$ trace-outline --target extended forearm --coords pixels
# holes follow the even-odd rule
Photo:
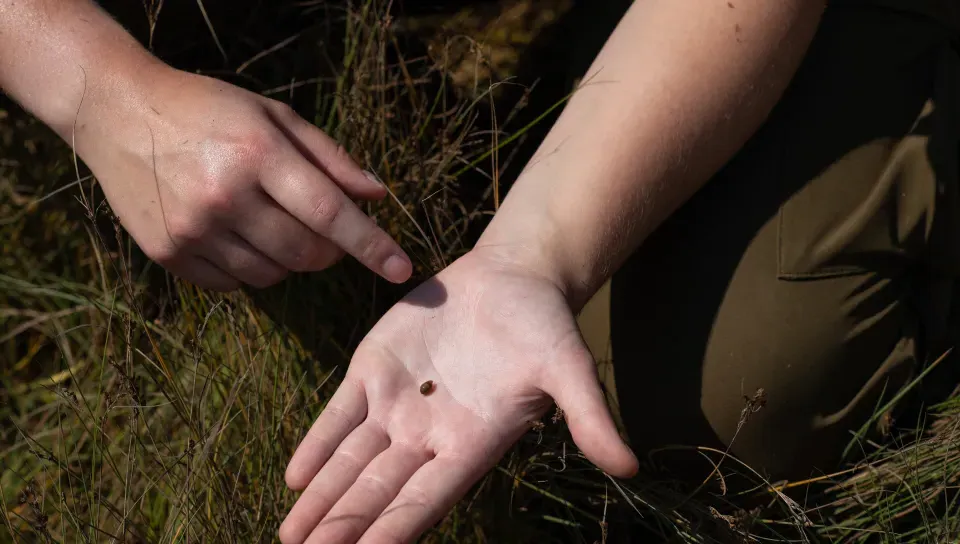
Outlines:
[[[654,228],[704,184],[755,132],[784,91],[810,43],[823,8],[824,0],[709,0],[649,0],[634,3],[593,64],[584,81],[513,188],[477,247],[495,249],[499,254],[550,277],[566,291],[571,304],[577,310]]]
[[[95,109],[120,100],[135,100],[136,88],[145,87],[145,81],[160,63],[120,26],[90,0],[0,0],[0,87],[32,113],[66,138],[71,130],[80,102]]]

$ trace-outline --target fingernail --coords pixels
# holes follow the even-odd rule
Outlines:
[[[412,272],[412,264],[405,258],[399,255],[391,255],[384,264],[384,273],[390,280],[398,283],[402,283],[408,279]]]
[[[379,189],[384,187],[382,183],[378,179],[372,172],[365,170],[364,169],[363,173],[366,178],[372,183],[372,186]]]

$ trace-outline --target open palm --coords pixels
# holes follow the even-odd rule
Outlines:
[[[293,456],[286,473],[288,486],[303,493],[279,530],[282,543],[409,543],[443,516],[462,496],[551,405],[551,396],[564,411],[575,442],[589,459],[613,475],[630,476],[636,469],[636,459],[618,436],[597,381],[594,363],[561,290],[544,278],[474,250],[410,294],[386,314],[358,347],[345,379]]]

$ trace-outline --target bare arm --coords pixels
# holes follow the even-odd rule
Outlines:
[[[477,248],[496,253],[552,279],[564,292],[577,311],[652,230],[704,184],[733,155],[758,128],[782,94],[806,52],[824,7],[824,0],[732,0],[647,0],[633,4],[594,62],[585,79],[479,241]]]
[[[824,0],[736,0],[732,9],[725,0],[644,0],[633,5],[594,64],[592,80],[571,101],[475,247],[390,310],[361,343],[338,390],[299,447],[286,471],[288,486],[305,492],[280,528],[281,542],[410,542],[444,514],[549,407],[551,397],[564,414],[574,441],[588,459],[613,476],[628,477],[637,473],[638,461],[619,435],[597,380],[596,364],[581,335],[573,315],[643,238],[697,189],[734,154],[762,122],[788,83],[814,33]],[[417,388],[428,379],[436,389],[424,396]]]
[[[264,288],[283,279],[291,271],[319,271],[337,262],[347,252],[390,281],[403,282],[411,275],[411,263],[400,247],[348,198],[380,199],[386,190],[362,171],[336,142],[282,104],[217,80],[177,70],[163,64],[90,0],[0,0],[0,87],[72,145],[97,178],[119,220],[148,256],[178,276],[209,289],[232,290],[243,284]]]
[[[147,51],[106,13],[89,0],[0,0],[0,87],[17,100],[28,110],[63,136],[71,131],[81,96],[93,107],[102,107],[116,100],[131,101],[142,100],[134,81],[142,81],[167,68]]]

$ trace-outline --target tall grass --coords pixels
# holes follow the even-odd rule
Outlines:
[[[144,259],[120,229],[91,178],[76,168],[68,148],[14,107],[0,117],[0,507],[4,513],[0,542],[270,542],[295,498],[282,482],[286,460],[338,384],[352,351],[365,332],[402,292],[348,261],[322,273],[296,276],[269,291],[213,295],[174,280]],[[615,481],[596,469],[575,449],[558,413],[545,418],[424,538],[425,542],[919,542],[954,543],[960,536],[960,396],[931,412],[933,423],[892,444],[878,446],[865,462],[833,477],[798,483],[767,482],[730,457],[703,487],[691,491],[650,466],[635,481]],[[442,58],[413,54],[380,2],[363,0],[336,10],[313,1],[300,4],[303,18],[322,8],[334,15],[339,54],[313,81],[286,83],[282,72],[264,92],[277,97],[318,85],[317,99],[305,114],[341,141],[390,188],[392,196],[366,210],[414,256],[417,278],[427,277],[466,250],[502,196],[498,161],[531,126],[514,126],[514,109],[489,119],[491,81],[467,93],[457,92]],[[264,45],[262,54],[237,65],[261,63],[294,40]],[[702,449],[701,454],[717,463],[724,453]],[[754,482],[735,492],[727,481]],[[164,19],[153,14],[151,30]]]
[[[3,269],[0,278],[3,365],[0,416],[4,423],[0,456],[5,534],[18,541],[270,542],[295,497],[284,488],[283,473],[288,456],[337,385],[355,343],[400,293],[349,262],[323,273],[300,276],[266,292],[212,295],[170,278],[142,258],[121,230],[91,178],[72,168],[73,156],[37,124],[14,110],[17,123],[6,132],[5,149],[23,156],[3,163]],[[337,70],[321,81],[313,120],[355,153],[356,161],[380,175],[393,197],[366,210],[413,255],[419,278],[429,276],[469,247],[469,224],[484,217],[482,205],[493,186],[473,198],[471,207],[457,198],[455,170],[463,170],[489,150],[490,137],[475,127],[479,100],[457,98],[429,58],[406,59],[381,5],[369,0],[336,12],[343,45]],[[443,535],[474,530],[461,518],[448,522]],[[56,167],[33,176],[26,170],[48,164]],[[41,156],[22,146],[52,147]]]

